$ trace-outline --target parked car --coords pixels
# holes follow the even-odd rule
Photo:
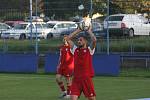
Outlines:
[[[150,35],[150,24],[146,18],[140,15],[134,14],[114,14],[116,15],[111,15],[104,20],[104,28],[105,32],[108,26],[109,31],[109,34],[112,35],[127,35],[131,37],[133,37],[135,35]]]
[[[47,24],[48,24],[49,32],[47,35],[47,37],[48,39],[54,37],[59,37],[63,35],[65,31],[66,32],[73,31],[77,28],[77,24],[75,22],[69,21],[48,21]]]
[[[15,21],[7,21],[3,22],[10,26],[13,27],[17,24],[24,22],[25,21],[17,20]]]
[[[31,24],[28,22],[22,22],[24,23],[20,23],[14,26],[15,27],[10,30],[4,32],[1,36],[3,38],[11,38],[18,39],[22,40],[20,39],[35,38],[37,36],[39,38],[44,38],[45,34],[44,32],[45,32],[44,28],[46,24],[47,23],[41,22],[33,22],[32,25],[32,35],[31,32]]]
[[[5,31],[10,29],[12,28],[8,25],[4,23],[0,23],[0,37],[1,39],[1,34]]]
[[[41,17],[37,16],[32,16],[32,18],[31,18],[33,22],[43,22],[43,19]],[[29,16],[25,18],[25,21],[30,22],[30,16]]]
[[[78,28],[69,28],[66,30],[61,31],[60,36],[64,37],[62,36],[67,35],[68,35],[76,30]]]

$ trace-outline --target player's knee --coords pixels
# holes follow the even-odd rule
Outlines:
[[[59,82],[61,81],[61,76],[60,75],[56,75],[56,81]]]
[[[72,82],[70,81],[66,83],[68,84],[66,85],[71,86],[72,84]]]

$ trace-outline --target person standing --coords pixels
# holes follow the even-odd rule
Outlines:
[[[65,35],[63,40],[64,44],[60,47],[60,53],[59,62],[57,68],[56,81],[62,93],[60,97],[58,98],[69,98],[70,94],[71,81],[72,73],[73,75],[74,65],[74,61],[73,54],[71,52],[70,46],[68,42],[67,42],[65,38],[67,37]],[[66,85],[65,85],[64,86],[63,78],[64,77],[66,81]],[[64,87],[66,86],[66,88]]]
[[[83,91],[84,94],[85,96],[88,100],[96,100],[96,94],[94,88],[93,80],[92,79],[94,75],[94,71],[92,63],[92,56],[94,53],[96,45],[96,38],[92,32],[92,27],[91,25],[87,31],[87,32],[90,36],[92,41],[91,45],[92,43],[91,47],[89,46],[88,45],[88,41],[85,36],[80,35],[77,42],[78,46],[75,46],[73,41],[73,37],[75,37],[82,30],[78,29],[74,32],[68,36],[67,40],[67,42],[68,40],[72,47],[72,51],[74,55],[74,74],[71,89],[71,100],[78,100],[78,99]]]

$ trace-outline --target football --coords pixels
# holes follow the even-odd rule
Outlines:
[[[84,19],[78,23],[78,26],[80,30],[85,31],[86,31],[90,28],[91,24],[91,19],[89,18],[85,18],[87,19]]]

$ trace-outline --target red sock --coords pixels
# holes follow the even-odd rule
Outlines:
[[[70,95],[71,91],[70,92],[71,85],[72,84],[68,83],[69,82],[70,82],[71,77],[70,79],[70,77],[66,77],[67,81],[68,81],[67,83],[67,91],[67,95]]]
[[[58,82],[59,88],[60,86],[61,91],[65,91],[65,88],[63,82]]]
[[[70,90],[71,86],[69,85],[67,85],[67,95],[70,95]]]

